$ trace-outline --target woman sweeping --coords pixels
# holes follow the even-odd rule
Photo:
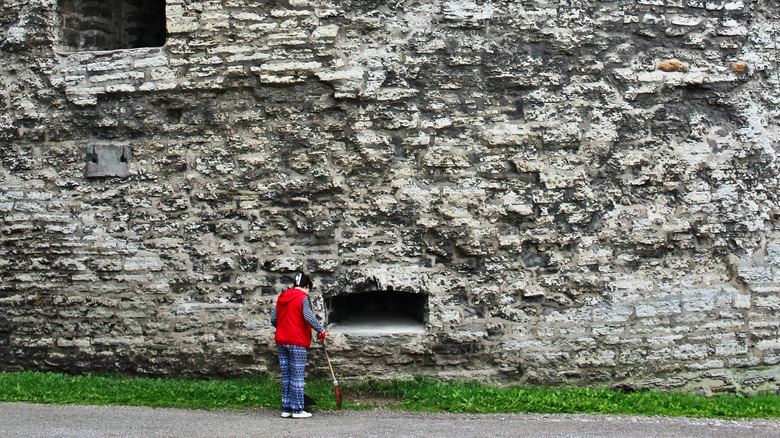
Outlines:
[[[276,306],[271,317],[271,323],[276,329],[275,338],[281,371],[282,418],[310,418],[312,414],[304,411],[304,376],[308,349],[311,345],[312,337],[311,328],[319,333],[318,339],[322,341],[326,336],[324,328],[312,312],[308,294],[314,286],[308,275],[301,272],[295,276],[293,286],[278,296]]]

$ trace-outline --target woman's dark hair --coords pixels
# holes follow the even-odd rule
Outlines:
[[[300,271],[295,277],[293,287],[307,287],[312,290],[313,285],[312,281],[308,275]]]

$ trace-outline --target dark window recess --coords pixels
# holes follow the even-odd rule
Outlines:
[[[165,10],[165,0],[58,0],[59,26],[59,45],[72,50],[109,50],[164,46],[167,36]]]
[[[327,322],[331,324],[337,324],[342,329],[366,330],[384,332],[388,333],[413,329],[422,330],[427,319],[428,310],[427,295],[418,293],[387,291],[373,291],[360,293],[338,295],[325,299]]]

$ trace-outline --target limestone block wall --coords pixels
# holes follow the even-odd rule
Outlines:
[[[62,28],[90,1],[5,0],[0,9],[0,370],[47,369],[153,375],[224,376],[277,371],[269,316],[276,296],[302,268],[315,278],[315,311],[327,321],[333,297],[360,293],[403,292],[423,296],[421,330],[361,333],[330,327],[334,365],[342,377],[435,376],[491,379],[507,383],[564,384],[713,391],[777,391],[780,359],[780,248],[778,190],[778,4],[773,0],[497,1],[441,0],[388,3],[362,1],[166,0],[164,46],[109,50],[69,43],[81,27]],[[113,150],[126,150],[127,174],[94,177],[86,165]],[[323,362],[312,353],[312,372],[323,371]]]

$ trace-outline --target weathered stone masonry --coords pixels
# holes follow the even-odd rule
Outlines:
[[[182,0],[147,2],[68,0],[4,0],[0,12],[0,231],[0,368],[204,376],[276,372],[269,315],[275,299],[298,268],[311,272],[317,285],[316,311],[330,322],[334,364],[342,377],[379,377],[421,374],[492,379],[509,383],[597,385],[715,391],[776,391],[780,386],[780,235],[778,231],[779,5],[767,0],[509,1],[434,0],[425,2]],[[368,313],[375,322],[396,310],[417,322],[362,331],[346,329],[352,313]],[[324,365],[312,354],[314,369]]]

